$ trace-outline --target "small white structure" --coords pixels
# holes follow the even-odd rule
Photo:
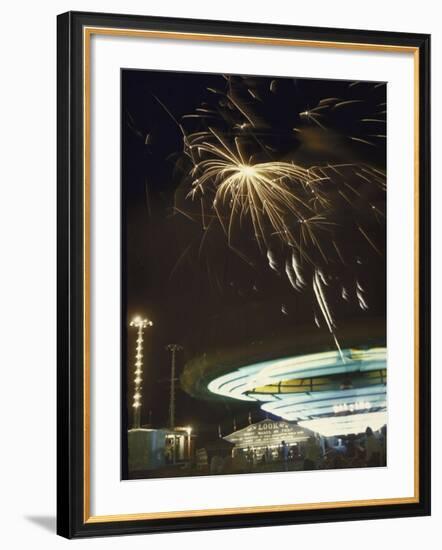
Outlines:
[[[167,430],[136,428],[128,430],[128,466],[129,472],[144,470],[151,470],[163,467],[165,464],[165,450]]]
[[[171,429],[133,428],[128,431],[128,467],[130,472],[145,470],[155,470],[169,465],[182,464],[191,461],[194,453],[194,436],[190,427],[177,428]]]

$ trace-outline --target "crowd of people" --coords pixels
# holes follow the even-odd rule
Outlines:
[[[371,428],[367,427],[364,435],[349,437],[338,446],[328,448],[324,454],[322,461],[322,468],[326,469],[329,468],[357,468],[386,466],[386,426],[379,433],[375,434]]]
[[[357,436],[348,436],[344,438],[337,438],[321,439],[312,435],[303,443],[290,445],[283,440],[277,447],[268,447],[240,449],[236,449],[232,456],[221,457],[217,456],[213,457],[210,466],[211,473],[243,473],[248,472],[302,470],[352,468],[386,466],[386,427],[376,433],[368,426],[365,433]]]

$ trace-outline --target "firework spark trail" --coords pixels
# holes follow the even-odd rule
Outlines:
[[[267,252],[267,256],[270,268],[275,271],[279,273],[279,265],[275,257],[270,249],[268,249]]]
[[[379,249],[370,238],[367,234],[366,231],[363,230],[362,227],[358,226],[358,228],[361,233],[369,243],[372,247],[377,253],[377,254],[382,255],[381,251]]]
[[[340,344],[336,336],[335,331],[336,326],[327,301],[323,288],[322,284],[327,284],[323,275],[319,270],[315,270],[313,278],[313,288],[317,303],[320,309],[324,319],[337,347],[342,362],[345,363],[345,358],[342,351]]]
[[[366,144],[371,146],[375,146],[375,144],[365,139],[356,137],[354,136],[350,136],[350,138],[351,140]]]
[[[359,281],[356,281],[356,295],[358,300],[359,306],[364,311],[369,309],[364,297],[363,293],[365,292],[363,287],[360,285]]]
[[[299,264],[298,263],[295,252],[293,252],[292,255],[292,264],[293,270],[296,276],[297,281],[297,285],[301,288],[305,286],[305,281],[301,273],[301,269]]]
[[[322,283],[320,279],[318,274],[318,270],[315,270],[313,278],[313,288],[318,305],[319,306],[327,325],[330,332],[332,333],[335,327],[334,322],[325,297],[322,287]]]
[[[327,107],[325,106],[323,107],[318,107],[315,109],[303,111],[299,113],[300,118],[302,119],[302,118],[313,122],[318,126],[325,130],[326,130],[326,127],[319,121],[319,117],[322,117],[321,113],[316,112],[320,109],[325,108]]]

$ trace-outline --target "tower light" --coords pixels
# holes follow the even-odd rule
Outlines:
[[[143,357],[144,329],[153,326],[153,322],[146,318],[141,318],[140,316],[136,316],[130,323],[130,327],[134,327],[137,329],[137,333],[134,368],[134,390],[132,406],[133,410],[133,422],[132,427],[135,429],[140,428],[141,420],[142,391]]]

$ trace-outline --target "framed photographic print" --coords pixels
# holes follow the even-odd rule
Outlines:
[[[70,12],[58,17],[58,533],[67,538],[425,515],[430,514],[430,171],[429,82],[430,39],[428,35]]]

